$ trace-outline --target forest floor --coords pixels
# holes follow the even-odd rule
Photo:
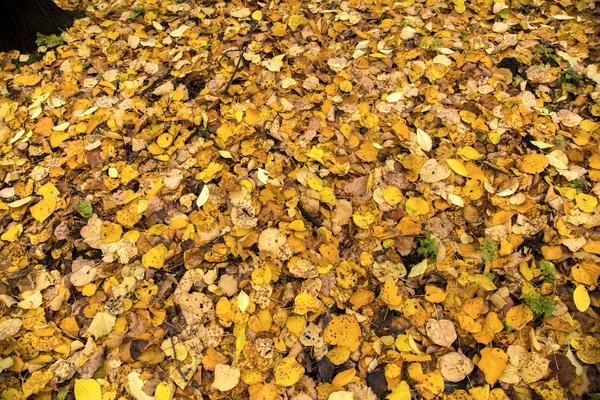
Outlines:
[[[600,5],[593,0],[399,1],[382,0],[241,2],[117,0],[88,2],[85,16],[61,36],[40,36],[36,54],[0,53],[0,395],[3,399],[158,400],[191,398],[271,400],[550,399],[600,398],[600,206]]]

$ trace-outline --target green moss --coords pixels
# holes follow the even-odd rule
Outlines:
[[[554,265],[547,261],[543,260],[538,263],[538,267],[547,282],[552,283],[556,278],[556,271]]]
[[[485,237],[483,243],[480,247],[481,252],[482,252],[481,256],[484,261],[490,261],[496,259],[498,256],[496,252],[497,250],[497,246],[495,242],[491,239],[489,237]]]
[[[418,254],[427,258],[431,260],[435,259],[437,252],[437,248],[435,239],[431,238],[429,233],[425,238],[419,239],[417,250]]]
[[[554,299],[546,299],[537,293],[533,292],[531,293],[523,294],[523,299],[532,312],[538,316],[542,316],[546,318],[550,317],[555,309],[556,304]]]
[[[36,44],[39,46],[54,47],[61,45],[65,43],[63,38],[59,35],[45,35],[38,33],[37,34]]]

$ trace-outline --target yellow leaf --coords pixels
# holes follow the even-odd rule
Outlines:
[[[524,172],[532,174],[537,174],[542,172],[549,164],[548,160],[545,155],[541,154],[528,154],[521,158],[520,163],[520,169]]]
[[[465,166],[462,161],[463,160],[455,159],[447,159],[446,161],[447,163],[453,171],[459,175],[467,177],[469,174]]]
[[[340,387],[340,388],[350,383],[354,378],[356,374],[356,369],[354,368],[350,368],[341,372],[336,375],[332,382],[333,387]]]
[[[108,221],[103,221],[100,227],[100,234],[102,241],[106,244],[116,242],[120,240],[122,235],[122,228],[119,224],[115,224]]]
[[[595,364],[600,363],[600,340],[592,336],[588,335],[584,335],[571,339],[570,343],[577,351],[577,357],[583,362],[587,364]]]
[[[304,367],[298,363],[294,357],[284,357],[278,364],[274,370],[275,380],[275,384],[288,387],[294,385],[301,378],[305,371]]]
[[[574,302],[577,308],[581,312],[585,312],[589,307],[591,303],[590,297],[586,288],[582,285],[578,285],[573,293]]]
[[[581,211],[586,212],[593,212],[598,204],[597,197],[583,193],[578,193],[575,198],[577,206]]]
[[[377,160],[378,150],[372,145],[374,144],[370,142],[366,142],[361,145],[359,150],[357,151],[356,152],[357,157],[366,162],[373,162]]]
[[[523,304],[513,307],[507,312],[506,317],[506,324],[516,329],[529,322],[533,320],[533,313],[526,304]]]
[[[400,189],[394,186],[389,186],[385,188],[383,196],[385,201],[390,205],[393,206],[399,204],[402,199],[402,193]]]
[[[428,265],[428,261],[429,260],[425,259],[420,262],[412,267],[408,275],[408,278],[416,277],[417,276],[421,276],[427,269]]]
[[[224,167],[220,164],[211,162],[207,167],[206,169],[197,174],[196,178],[206,183],[210,182],[223,168]]]
[[[57,204],[57,200],[60,193],[52,183],[47,183],[40,188],[39,192],[43,197],[41,201],[31,207],[30,211],[32,215],[37,221],[42,222],[48,218],[55,211]]]
[[[272,31],[271,31],[273,36],[280,37],[284,36],[286,34],[287,26],[288,25],[278,22],[276,22],[273,26]]]
[[[251,16],[253,20],[257,21],[261,21],[263,17],[263,15],[261,11],[257,10],[258,11],[254,11]]]
[[[142,259],[142,263],[144,267],[151,268],[162,268],[164,264],[164,259],[168,249],[162,243],[150,249],[143,255]]]
[[[27,397],[32,394],[36,394],[40,393],[44,391],[47,384],[52,380],[53,376],[52,372],[48,371],[43,372],[38,370],[38,371],[33,372],[31,376],[24,382],[22,386],[23,394]],[[3,400],[4,399],[8,398],[3,396]]]
[[[374,223],[375,219],[375,217],[373,213],[369,211],[368,211],[363,214],[357,213],[356,213],[352,216],[354,223],[359,227],[363,229],[368,229],[370,225]]]
[[[391,393],[387,395],[386,399],[391,400],[411,400],[412,396],[411,395],[410,388],[407,382],[405,381],[401,381],[392,391]]]
[[[457,154],[462,158],[465,160],[478,160],[480,159],[482,155],[475,149],[473,147],[467,146],[468,147],[463,147],[459,149],[458,148]]]
[[[331,362],[333,364],[337,366],[342,364],[346,362],[349,358],[351,353],[347,347],[341,346],[335,348],[327,353],[327,357]],[[344,385],[339,385],[342,386]]]
[[[160,382],[155,391],[155,400],[170,400],[172,395],[172,391],[170,385],[166,382]]]
[[[322,157],[324,156],[324,151],[321,149],[312,146],[311,150],[306,153],[306,156],[317,161],[321,163],[325,163]]]
[[[76,379],[75,382],[74,392],[76,400],[102,400],[101,392],[101,388],[99,383],[94,379]]]
[[[477,366],[484,372],[486,382],[493,386],[498,380],[500,376],[503,372],[508,362],[508,355],[503,350],[496,348],[490,348],[488,347],[481,350],[481,358]]]
[[[423,199],[414,197],[407,199],[405,207],[406,213],[411,214],[424,215],[429,213],[430,209],[429,203]]]
[[[492,132],[490,132],[488,136],[489,139],[492,144],[497,145],[500,141],[501,136],[498,132],[494,131]],[[464,6],[464,0],[455,0],[457,1],[461,1],[463,4],[463,8]]]
[[[437,370],[432,372],[425,374],[417,379],[416,388],[420,395],[429,400],[433,399],[443,392],[444,388],[444,380],[439,370]]]
[[[345,346],[349,348],[352,351],[356,350],[360,345],[361,330],[356,317],[349,315],[340,315],[342,316],[337,316],[328,324],[323,333],[323,337],[325,342],[332,345]]]
[[[17,224],[9,227],[0,237],[0,239],[4,241],[13,242],[17,240],[20,236],[23,231],[23,227],[22,224]]]
[[[31,86],[35,85],[41,81],[42,77],[37,75],[20,75],[13,79],[17,83],[24,86]]]

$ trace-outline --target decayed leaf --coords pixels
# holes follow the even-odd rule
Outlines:
[[[426,132],[419,128],[417,128],[416,133],[416,139],[417,143],[422,150],[426,152],[430,151],[432,148],[433,143],[431,138]]]
[[[583,362],[587,364],[595,364],[600,363],[600,340],[592,336],[588,335],[584,335],[572,338],[570,343],[577,351],[577,357]]]
[[[115,325],[116,321],[116,316],[104,311],[96,313],[92,321],[92,322],[88,328],[87,333],[97,338],[108,335],[113,329]]]
[[[426,330],[429,337],[435,344],[446,347],[450,346],[457,338],[457,334],[452,321],[448,320],[441,320],[429,319],[426,326]]]
[[[528,353],[526,354],[522,354],[515,356],[513,363],[519,366],[519,372],[524,382],[529,383],[537,382],[545,377],[548,373],[550,361],[536,353]]]
[[[13,336],[18,332],[22,325],[22,320],[18,318],[11,318],[13,319],[8,319],[0,322],[0,341],[2,341],[9,337]]]
[[[220,391],[226,392],[234,388],[239,383],[240,377],[240,369],[238,368],[223,364],[219,364],[215,366],[215,377],[211,387]]]
[[[455,352],[451,352],[440,357],[440,371],[444,379],[445,380],[451,382],[459,382],[466,378],[474,369],[474,365],[472,361],[462,353]]]

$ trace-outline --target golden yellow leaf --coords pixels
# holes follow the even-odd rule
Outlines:
[[[294,357],[285,357],[274,367],[275,383],[279,385],[288,387],[294,385],[301,378],[305,371],[304,367],[298,363]]]
[[[335,387],[340,387],[340,388],[348,384],[353,380],[356,375],[356,369],[354,368],[350,368],[340,372],[336,375],[332,381],[332,385]]]
[[[407,201],[405,205],[405,211],[409,214],[424,215],[429,213],[430,209],[429,203],[425,199],[414,197],[410,197]]]
[[[374,214],[370,211],[366,211],[363,213],[355,213],[351,216],[355,224],[359,227],[363,229],[367,229],[375,222],[375,218]]]
[[[4,231],[0,237],[1,240],[11,242],[15,242],[20,236],[23,231],[23,228],[22,224],[15,224],[10,226]]]
[[[271,31],[272,35],[277,37],[281,37],[285,35],[287,29],[287,25],[279,22],[275,22]]]
[[[595,364],[600,363],[600,339],[590,335],[583,335],[581,336],[572,338],[570,343],[577,351],[577,357],[583,362],[587,364]]]
[[[102,400],[101,389],[100,384],[94,379],[76,379],[75,382],[74,394],[76,400]]]
[[[428,400],[434,399],[443,392],[444,388],[444,380],[439,370],[438,370],[425,374],[420,377],[416,379],[416,388],[419,394]]]
[[[477,150],[472,147],[468,146],[464,147],[462,147],[457,150],[457,154],[462,158],[465,160],[479,160],[482,156]]]
[[[528,154],[524,156],[520,159],[520,169],[524,172],[532,174],[537,174],[542,172],[549,164],[548,160],[544,154]]]
[[[446,162],[450,167],[453,171],[459,175],[467,177],[469,174],[462,160],[456,159],[446,159]]]
[[[425,299],[433,303],[442,303],[446,298],[446,294],[443,289],[433,285],[426,285],[425,288]]]
[[[586,288],[582,285],[578,285],[573,293],[574,302],[577,308],[581,312],[585,312],[589,307],[591,303],[590,297]]]
[[[386,399],[391,400],[411,400],[412,397],[410,387],[406,381],[401,381],[386,397]]]
[[[42,77],[38,75],[20,75],[16,77],[15,76],[14,81],[17,83],[24,86],[33,86],[37,84],[41,81]]]
[[[156,400],[171,400],[172,395],[172,391],[171,387],[168,383],[163,381],[159,383],[159,384],[156,388],[154,396]]]
[[[389,186],[385,188],[383,196],[385,201],[390,205],[393,206],[399,204],[403,197],[402,193],[400,189],[394,186]]]
[[[508,355],[501,349],[487,347],[481,350],[481,358],[477,366],[484,372],[486,382],[493,386],[497,382],[500,376],[504,371],[505,368],[508,363]]]
[[[332,364],[336,365],[340,365],[346,362],[349,358],[351,353],[349,348],[343,346],[339,346],[331,350],[327,353],[327,357],[331,362]]]
[[[58,197],[60,193],[52,183],[47,183],[41,187],[39,191],[42,196],[42,200],[30,208],[30,211],[32,215],[37,221],[42,222],[48,218],[55,210],[57,206]]]
[[[377,160],[378,151],[373,145],[373,143],[369,142],[365,142],[360,146],[359,150],[355,153],[357,157],[366,162],[373,162]]]
[[[513,307],[507,312],[506,317],[506,324],[516,329],[517,329],[524,325],[533,320],[533,313],[526,304],[521,304]]]
[[[168,250],[165,245],[161,243],[156,246],[148,250],[142,257],[142,263],[144,267],[151,268],[161,268],[164,266],[165,256]]]
[[[337,316],[328,324],[323,333],[323,337],[326,343],[333,345],[343,346],[347,347],[352,351],[356,350],[360,345],[361,331],[356,317],[349,315],[340,315],[342,316]]]
[[[264,383],[257,383],[249,387],[248,391],[250,395],[249,400],[276,400],[277,396],[278,396],[279,392],[277,388],[274,384],[268,383],[262,384]]]
[[[596,196],[591,195],[583,193],[578,193],[575,198],[577,206],[581,211],[588,212],[593,212],[598,204],[598,200]]]

